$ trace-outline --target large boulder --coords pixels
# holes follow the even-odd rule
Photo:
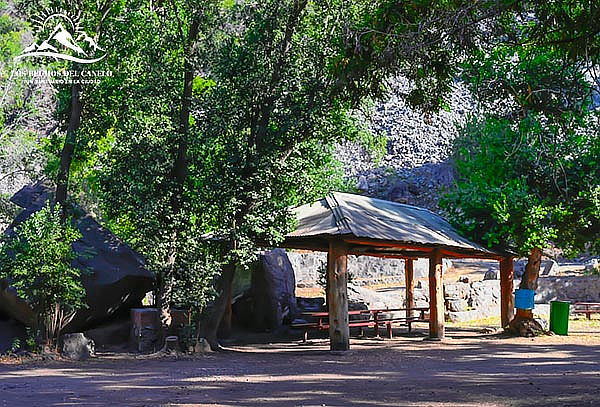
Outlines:
[[[468,310],[468,304],[466,300],[461,298],[450,298],[446,300],[447,306],[448,311],[453,312],[463,312]]]
[[[250,294],[253,306],[253,326],[258,329],[275,329],[281,326],[285,320],[290,320],[296,312],[295,281],[294,271],[284,249],[274,249],[259,256],[259,261],[257,269],[252,275]]]
[[[471,283],[471,286],[469,296],[469,305],[476,309],[491,309],[499,306],[500,298],[500,285],[498,280],[485,280]]]
[[[444,284],[444,292],[445,298],[458,298],[465,299],[469,298],[469,294],[471,287],[470,283],[458,282],[456,283],[450,283]]]
[[[358,177],[358,180],[356,186],[357,189],[362,192],[368,192],[369,187],[368,182],[365,176],[363,175],[362,175]]]
[[[402,308],[404,304],[404,298],[396,293],[384,292],[380,292],[364,287],[349,283],[347,291],[348,293],[348,303],[361,303],[366,304],[369,309],[396,308]]]
[[[12,350],[22,349],[26,343],[27,334],[25,325],[11,318],[9,318],[5,315],[0,314],[0,354]]]
[[[12,287],[9,286],[9,282],[4,279],[0,279],[0,312],[7,315],[7,316],[15,319],[28,326],[35,324],[36,316],[35,314],[27,302],[18,297],[16,290]]]
[[[145,268],[143,258],[109,231],[96,222],[93,218],[79,207],[73,206],[73,212],[76,226],[83,236],[72,245],[78,256],[71,264],[83,271],[82,282],[86,290],[86,302],[88,307],[78,311],[71,323],[66,327],[65,332],[81,331],[103,322],[118,312],[141,304],[142,297],[153,288],[155,279],[154,274]],[[24,209],[17,216],[5,233],[12,234],[15,228],[34,213],[43,208],[47,201],[53,199],[53,187],[43,180],[35,184],[26,186],[12,197],[11,201]],[[22,300],[18,300],[6,290],[0,290],[0,310],[27,325],[31,325],[31,313],[24,309]]]
[[[132,326],[130,315],[124,315],[119,317],[84,332],[85,336],[93,340],[98,349],[111,346],[123,346],[129,344]]]
[[[95,355],[95,346],[94,341],[88,338],[82,333],[73,333],[62,335],[59,341],[60,352],[62,357],[74,360],[86,360]]]
[[[400,180],[393,185],[388,189],[387,195],[387,199],[394,202],[407,203],[410,199],[410,193],[408,184],[404,181]]]
[[[484,275],[483,280],[496,280],[499,278],[498,273],[499,275],[499,270],[495,268],[491,267],[486,271]]]
[[[600,259],[594,258],[590,259],[585,265],[585,271],[592,274],[600,274]]]

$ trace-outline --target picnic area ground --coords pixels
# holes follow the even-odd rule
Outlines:
[[[328,342],[324,337],[305,344],[292,340],[270,344],[256,336],[253,343],[228,344],[230,351],[193,357],[145,356],[122,353],[100,353],[97,358],[83,362],[57,361],[30,361],[20,364],[0,363],[0,406],[99,406],[116,405],[139,406],[425,406],[600,406],[600,320],[571,321],[571,335],[529,338],[508,338],[499,334],[481,333],[482,324],[452,325],[447,330],[450,339],[442,343],[423,341],[426,325],[410,335],[404,334],[393,339],[352,338],[350,352],[333,354],[328,351]]]

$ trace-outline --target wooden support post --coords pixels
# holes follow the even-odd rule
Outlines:
[[[442,262],[441,250],[435,249],[432,253],[429,259],[429,294],[430,298],[429,323],[429,339],[440,340],[444,339],[445,335],[444,320],[445,316],[444,309]]]
[[[501,320],[502,328],[506,328],[514,318],[514,305],[513,286],[514,276],[513,257],[506,257],[501,260],[499,265],[500,271],[501,306]]]
[[[413,310],[411,309],[415,307],[414,294],[414,290],[415,286],[414,281],[414,263],[413,259],[405,259],[405,285],[406,289],[405,293],[406,299],[406,309],[407,307],[406,316],[408,322],[409,330],[411,326],[410,321],[414,314]]]
[[[348,277],[347,272],[347,246],[343,241],[332,240],[329,245],[327,274],[328,282],[327,302],[328,306],[329,320],[330,351],[344,351],[349,349],[349,324],[348,307],[347,284]]]

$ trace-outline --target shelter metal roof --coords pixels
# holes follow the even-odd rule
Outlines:
[[[297,218],[297,228],[286,236],[283,247],[314,250],[328,250],[329,240],[337,238],[346,241],[350,246],[349,253],[388,257],[425,257],[435,248],[442,249],[445,257],[479,257],[495,259],[509,255],[508,253],[490,250],[461,236],[445,219],[426,209],[404,204],[352,194],[336,192],[316,202],[298,207],[293,210]]]

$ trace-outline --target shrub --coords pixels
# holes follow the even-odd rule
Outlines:
[[[85,290],[81,282],[81,271],[70,265],[76,256],[71,244],[81,237],[81,233],[68,221],[64,223],[61,219],[61,210],[58,205],[53,207],[48,204],[15,229],[14,234],[0,242],[0,278],[6,278],[17,291],[18,295],[29,303],[37,317],[35,331],[38,342],[42,342],[52,348],[64,327],[73,319],[76,310],[84,306]]]

